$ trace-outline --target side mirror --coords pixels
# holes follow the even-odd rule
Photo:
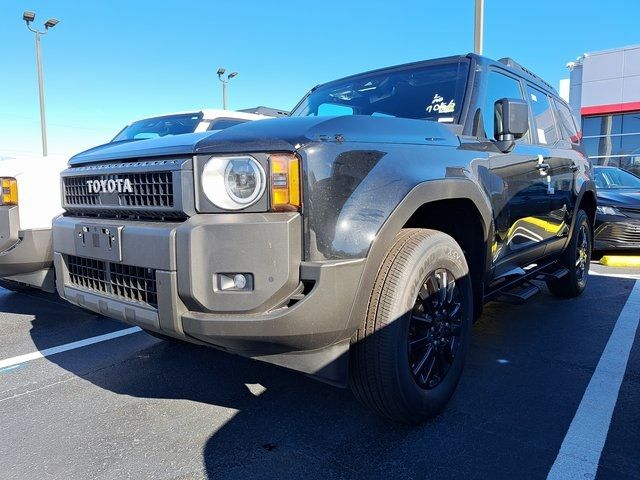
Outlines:
[[[529,128],[529,120],[528,105],[524,100],[518,99],[503,98],[495,102],[494,107],[494,137],[496,141],[496,146],[503,152],[508,153],[515,145],[515,141],[523,137],[527,132]]]

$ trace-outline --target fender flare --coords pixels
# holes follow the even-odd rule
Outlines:
[[[387,252],[392,245],[397,234],[417,210],[426,204],[438,201],[462,199],[471,201],[479,211],[483,228],[483,235],[486,241],[493,230],[493,219],[490,201],[472,180],[468,179],[457,178],[422,182],[417,185],[409,192],[383,224],[369,250],[346,327],[348,332],[353,333],[360,323],[366,312],[375,280],[380,267]],[[486,259],[490,259],[488,247]]]

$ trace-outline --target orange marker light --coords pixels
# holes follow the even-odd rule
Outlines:
[[[16,179],[12,178],[1,178],[1,189],[0,196],[1,200],[0,205],[18,205],[18,194],[17,183]]]
[[[273,211],[298,211],[301,206],[300,162],[297,156],[290,154],[274,154],[269,157],[271,182],[271,206]]]

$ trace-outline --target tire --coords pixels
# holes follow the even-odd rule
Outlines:
[[[350,387],[360,402],[394,421],[406,424],[418,424],[439,413],[450,399],[462,374],[471,332],[473,304],[471,283],[464,254],[453,238],[441,232],[422,229],[404,229],[396,237],[379,270],[371,296],[366,316],[353,337],[350,352]],[[443,292],[437,286],[448,286],[444,289],[446,307],[442,307],[439,315],[433,314],[434,300],[439,298],[435,292]],[[444,338],[455,337],[450,344],[433,336]],[[453,314],[448,317],[441,313],[446,309]]]
[[[569,298],[576,297],[582,294],[587,284],[590,263],[593,243],[592,242],[592,232],[587,214],[584,210],[578,210],[574,230],[568,246],[559,261],[560,265],[568,269],[569,273],[560,279],[554,280],[547,283],[549,289],[552,295],[563,298]]]

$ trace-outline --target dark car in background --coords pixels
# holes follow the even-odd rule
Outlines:
[[[617,167],[603,166],[597,166],[592,169],[597,191],[597,211],[595,227],[595,236],[594,249],[600,251],[619,249],[640,249],[640,177]]]

